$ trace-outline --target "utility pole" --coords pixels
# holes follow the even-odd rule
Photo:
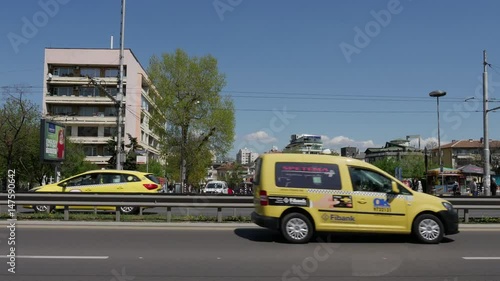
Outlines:
[[[483,190],[485,195],[490,196],[490,162],[489,164],[490,158],[489,144],[488,127],[488,115],[487,117],[488,109],[488,80],[487,69],[488,65],[486,57],[486,49],[483,52],[483,127],[484,137],[483,135],[484,147],[483,159],[484,163],[483,180]]]
[[[119,90],[117,96],[118,105],[117,112],[118,117],[117,120],[117,144],[116,167],[117,170],[122,170],[123,155],[122,140],[122,134],[123,112],[123,89],[124,67],[123,63],[124,55],[124,35],[125,13],[126,0],[121,0],[121,20],[120,41],[120,45],[119,62],[120,66],[119,75]]]

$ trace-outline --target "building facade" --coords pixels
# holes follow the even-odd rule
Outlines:
[[[322,137],[318,135],[302,134],[295,134],[291,135],[291,139],[289,144],[285,148],[282,152],[294,152],[308,154],[318,154],[322,153],[323,148],[323,144],[321,138]]]
[[[379,160],[392,157],[392,158],[401,159],[406,156],[417,155],[423,156],[423,152],[415,147],[410,146],[410,141],[403,139],[395,139],[397,140],[392,140],[386,143],[384,147],[378,148],[367,148],[365,151],[365,161],[369,163],[373,163]]]
[[[251,151],[249,149],[245,148],[239,150],[236,156],[236,162],[242,165],[247,165],[252,163],[258,158],[259,154]]]
[[[100,88],[90,82],[90,77],[97,81],[101,87],[105,88],[107,93],[116,97],[119,84],[119,49],[80,49],[46,48],[44,62],[43,101],[43,117],[66,126],[66,137],[71,141],[82,145],[86,155],[86,160],[99,165],[106,165],[113,152],[106,149],[106,143],[117,133],[117,112],[114,101]],[[155,108],[152,96],[156,93],[148,78],[144,69],[130,49],[124,49],[124,98],[122,131],[123,140],[128,143],[127,133],[137,138],[139,145],[143,146],[149,158],[157,158],[159,154],[159,138],[152,130],[150,123],[152,112]]]
[[[482,166],[484,162],[482,157],[484,152],[484,142],[482,138],[478,140],[469,139],[467,140],[454,140],[450,143],[441,146],[442,160],[444,166],[451,168],[459,168],[470,164],[480,166]],[[489,144],[492,168],[496,168],[500,166],[500,141],[496,140],[490,140]],[[431,155],[432,159],[438,159],[438,147],[434,147]]]

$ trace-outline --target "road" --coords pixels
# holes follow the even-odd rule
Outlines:
[[[188,215],[197,216],[201,215],[206,216],[217,216],[217,208],[172,208],[172,215],[177,216],[184,216]],[[253,210],[253,208],[235,208],[237,209],[229,208],[223,208],[222,211],[224,217],[231,216],[249,216]],[[491,217],[500,217],[500,210],[470,210],[468,215],[472,218]],[[149,209],[145,209],[143,214],[162,214],[166,215],[166,208],[153,208]],[[19,206],[19,212],[24,213],[30,213],[34,210],[24,208],[21,206]],[[0,213],[7,213],[7,206],[3,205],[0,208]],[[459,211],[459,216],[463,218],[463,211]]]
[[[463,230],[460,234],[451,236],[439,245],[420,245],[407,236],[385,235],[349,235],[345,234],[319,235],[315,242],[303,245],[286,244],[278,234],[252,225],[233,225],[196,227],[189,226],[155,227],[133,226],[38,226],[16,225],[16,274],[9,273],[5,255],[8,251],[6,227],[1,228],[0,248],[4,261],[0,261],[0,280],[17,281],[55,281],[59,280],[112,281],[136,280],[141,281],[180,280],[184,281],[199,280],[221,280],[234,281],[267,280],[329,280],[351,281],[358,280],[393,281],[405,280],[454,281],[464,280],[471,281],[500,280],[500,257],[499,228],[488,230]]]

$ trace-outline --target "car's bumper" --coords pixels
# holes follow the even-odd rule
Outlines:
[[[275,230],[279,229],[279,218],[269,217],[264,216],[260,215],[255,212],[252,212],[251,217],[252,222],[262,227]]]
[[[459,219],[457,211],[451,211],[453,212],[447,211],[440,211],[439,214],[445,229],[445,233],[446,235],[450,235],[459,233]]]

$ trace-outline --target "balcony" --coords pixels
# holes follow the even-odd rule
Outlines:
[[[89,78],[85,77],[81,77],[61,76],[52,76],[51,78],[47,79],[47,83],[51,85],[69,85],[73,86],[78,85],[89,85]],[[95,77],[96,80],[101,81],[103,86],[116,85],[118,84],[119,80],[117,77]],[[123,81],[125,85],[126,83],[126,78],[124,77]]]
[[[110,156],[86,156],[84,160],[95,164],[101,165],[106,164],[108,164],[108,160],[112,157]]]
[[[57,116],[52,116],[49,118],[53,121],[63,123],[69,125],[94,125],[92,124],[99,125],[116,125],[117,123],[117,117],[115,116],[66,116],[61,115]]]
[[[45,103],[48,104],[74,104],[97,105],[114,105],[114,103],[110,98],[106,97],[91,97],[69,96],[56,96],[46,95],[45,98]],[[123,99],[124,103],[126,102],[126,98],[124,95]]]
[[[110,137],[103,137],[105,136],[100,137],[96,137],[76,136],[70,136],[69,138],[71,142],[82,144],[105,144],[112,138]]]

